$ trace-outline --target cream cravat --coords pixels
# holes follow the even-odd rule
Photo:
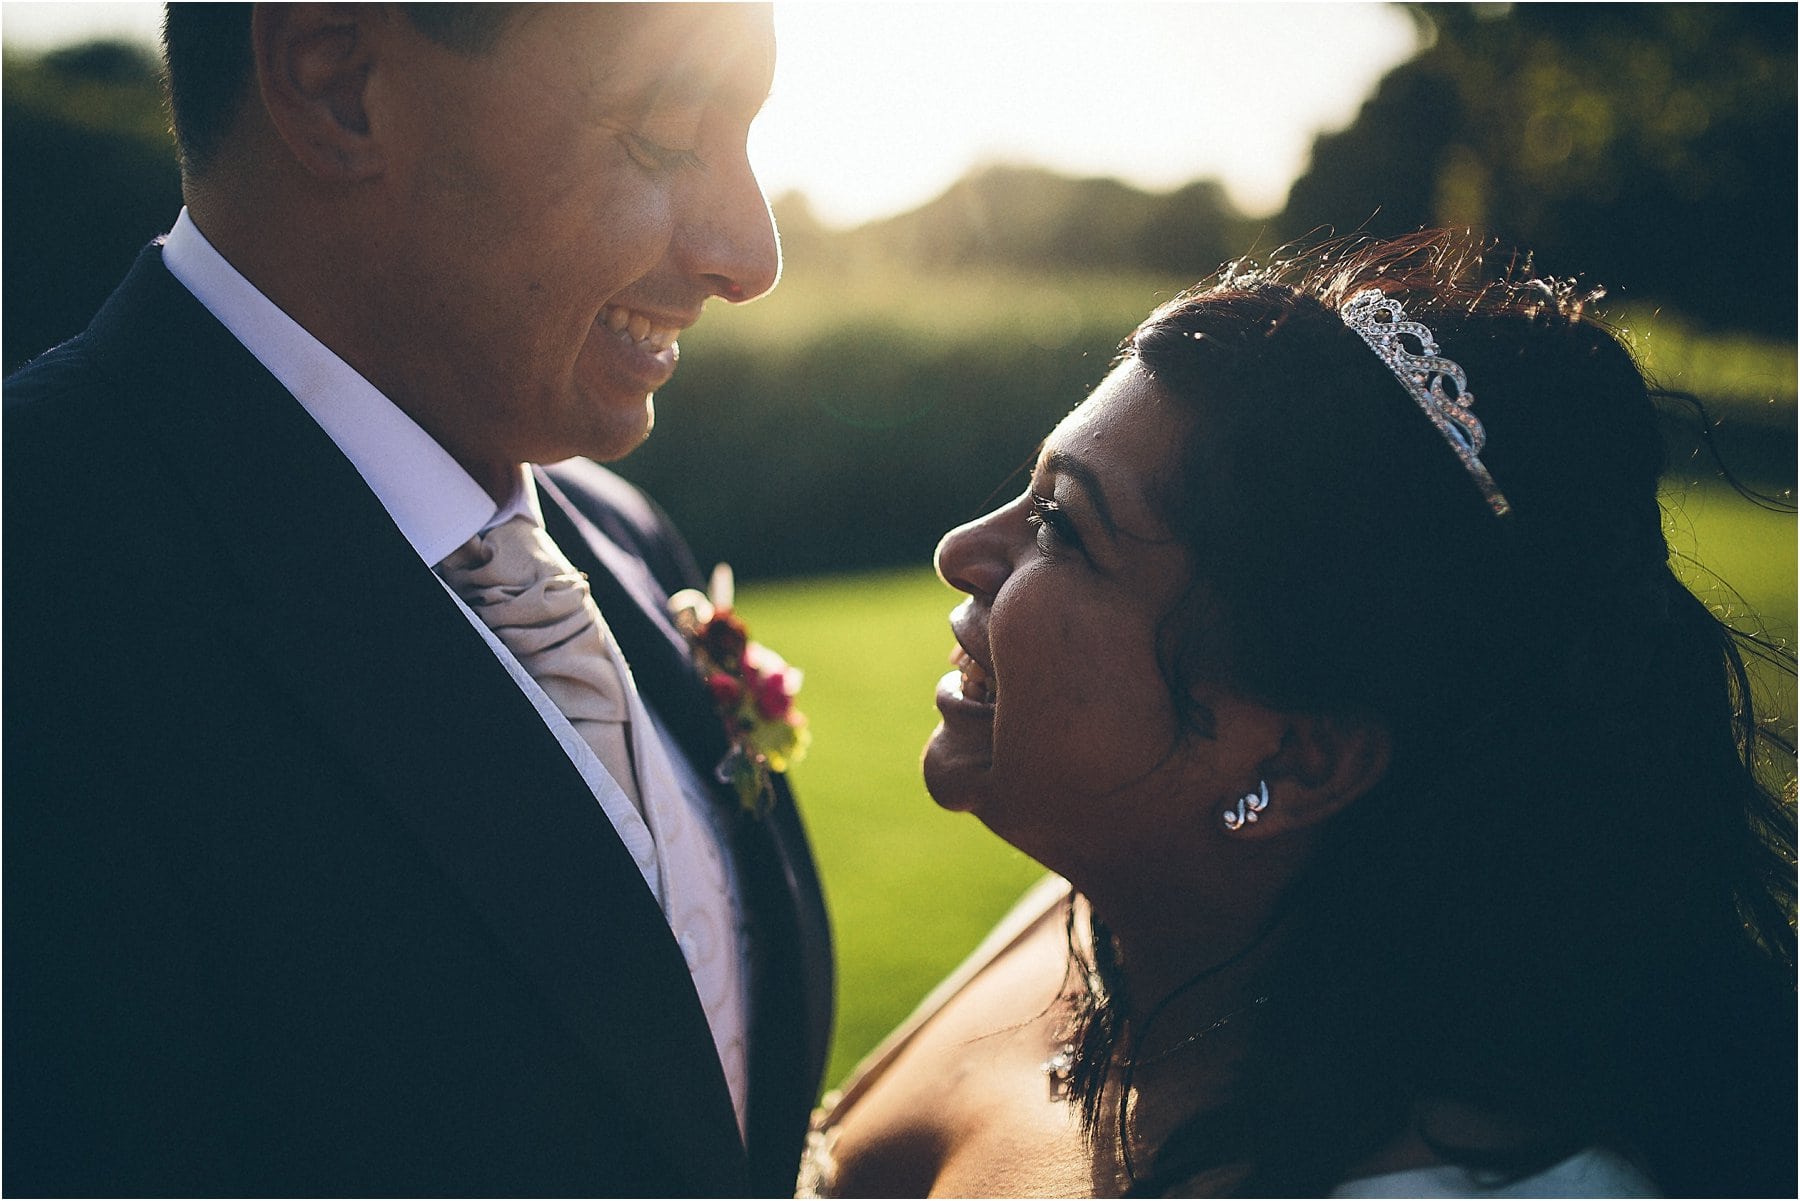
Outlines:
[[[572,566],[542,528],[525,516],[517,516],[468,541],[437,566],[440,577],[486,625],[556,705],[638,809],[651,836],[653,864],[639,864],[665,912],[708,1019],[742,1129],[747,1113],[747,1063],[744,968],[735,922],[730,874],[718,841],[687,803],[677,773],[583,576]]]
[[[541,528],[525,516],[516,516],[465,543],[439,564],[439,575],[507,647],[582,737],[641,814],[644,810],[636,765],[631,750],[630,707],[616,643],[590,594],[586,578],[571,565]]]

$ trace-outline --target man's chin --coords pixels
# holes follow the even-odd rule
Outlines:
[[[626,458],[637,449],[649,438],[655,423],[654,395],[645,395],[637,409],[608,413],[609,419],[588,438],[580,452],[583,456],[601,462],[613,462]]]

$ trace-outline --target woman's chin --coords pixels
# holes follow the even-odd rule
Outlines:
[[[933,732],[926,745],[922,760],[922,772],[926,789],[938,806],[953,812],[971,812],[977,808],[991,769],[991,745],[972,746],[956,737],[941,723]]]
[[[923,756],[923,773],[927,789],[939,805],[951,811],[968,812],[976,809],[982,795],[992,782],[995,707],[990,701],[964,697],[959,671],[950,671],[938,681],[935,701],[942,719],[929,738]]]

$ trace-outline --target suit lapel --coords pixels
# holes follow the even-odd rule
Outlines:
[[[779,802],[765,820],[752,819],[740,809],[735,793],[711,774],[727,747],[722,725],[693,667],[685,640],[666,617],[666,590],[637,557],[626,553],[575,505],[543,468],[537,470],[547,532],[577,567],[588,573],[590,586],[646,698],[712,788],[714,801],[730,810],[733,848],[752,932],[753,978],[749,1139],[754,1190],[788,1192],[806,1114],[828,1053],[832,1002],[829,932],[811,857],[785,780],[778,780]]]
[[[534,710],[350,465],[298,405],[165,270],[153,246],[94,324],[99,356],[139,398],[147,452],[161,455],[175,486],[187,489],[210,540],[211,571],[195,585],[214,588],[222,638],[258,662],[331,754],[365,779],[514,955],[604,1075],[643,1095],[650,1136],[669,1144],[671,1171],[708,1190],[727,1188],[742,1157],[728,1095],[686,967],[654,899],[583,781]]]
[[[587,574],[595,600],[619,642],[644,697],[706,780],[713,781],[712,770],[729,748],[711,700],[694,671],[686,642],[667,616],[667,592],[638,558],[624,551],[571,502],[546,471],[539,467],[536,471],[548,533],[573,563]]]

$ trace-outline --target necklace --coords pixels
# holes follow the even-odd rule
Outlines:
[[[1266,994],[1255,998],[1247,1004],[1224,1015],[1209,1025],[1187,1036],[1170,1047],[1150,1057],[1126,1056],[1122,1065],[1128,1068],[1151,1066],[1165,1061],[1248,1012],[1267,1003],[1270,998]]]
[[[1187,1036],[1172,1046],[1148,1058],[1127,1055],[1120,1062],[1127,1075],[1127,1085],[1131,1075],[1138,1068],[1162,1063],[1248,1012],[1267,1003],[1270,996],[1264,995],[1254,999],[1248,1004],[1226,1014],[1207,1026]],[[1064,1040],[1040,1066],[1047,1078],[1049,1101],[1067,1100],[1076,1061],[1076,1045]]]
[[[1172,1046],[1149,1057],[1129,1055],[1122,1058],[1121,1065],[1129,1074],[1139,1068],[1164,1062],[1248,1012],[1267,1003],[1270,997],[1263,994],[1247,1004],[1224,1015],[1205,1027],[1190,1034]],[[1048,1081],[1049,1101],[1067,1100],[1076,1061],[1076,1045],[1070,1041],[1063,1041],[1040,1066]]]
[[[1163,1062],[1200,1041],[1238,1017],[1266,1004],[1271,998],[1265,993],[1152,1057],[1140,1059],[1129,1055],[1122,1060],[1117,1128],[1118,1152],[1128,1185],[1138,1184],[1132,1153],[1134,1108],[1132,1102],[1135,1075],[1138,1068]],[[1144,1032],[1148,1031],[1149,1021],[1144,1024]]]
[[[1200,970],[1165,995],[1145,1016],[1137,1041],[1141,1041],[1154,1022],[1176,998],[1241,961],[1260,945],[1275,923],[1271,920],[1245,945],[1227,957]],[[1039,1067],[1047,1077],[1049,1101],[1067,1100],[1075,1070],[1079,1062],[1079,1051],[1074,1041],[1066,1038],[1060,1041],[1051,1054]],[[1262,1005],[1268,1000],[1266,994],[1227,1014],[1147,1062],[1159,1062],[1187,1046],[1198,1041],[1249,1009]],[[1091,934],[1096,941],[1103,936],[1097,921],[1090,912]],[[1089,990],[1097,988],[1098,973],[1089,968]],[[1136,1065],[1128,1055],[1121,1064],[1128,1074]],[[1073,921],[1075,894],[1071,891],[1071,925]]]

